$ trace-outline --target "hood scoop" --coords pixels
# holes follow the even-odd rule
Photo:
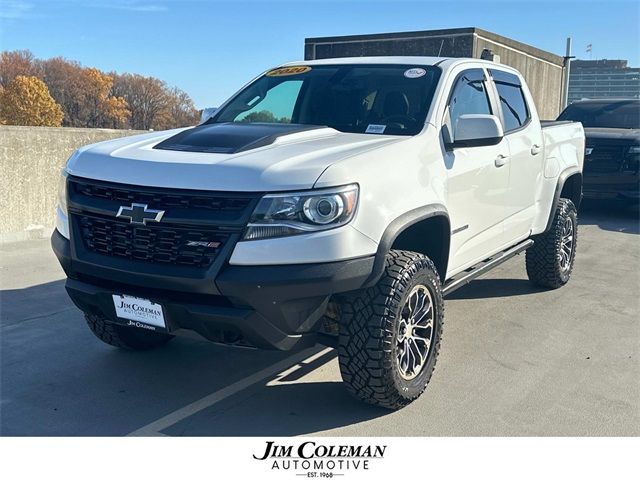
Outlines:
[[[321,126],[313,126],[293,124],[261,123],[213,123],[211,124],[204,124],[181,132],[159,143],[153,147],[155,149],[194,152],[232,154],[246,151],[273,144],[280,137],[296,133],[325,128]]]

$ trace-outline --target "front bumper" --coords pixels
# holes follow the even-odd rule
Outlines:
[[[186,285],[184,280],[171,275],[161,268],[136,272],[117,262],[108,268],[79,260],[72,253],[71,243],[56,230],[52,237],[52,247],[68,277],[65,288],[73,301],[82,311],[102,314],[114,322],[118,322],[112,300],[111,294],[126,294],[146,298],[162,305],[169,333],[174,333],[181,329],[194,330],[209,340],[227,343],[247,343],[255,347],[288,350],[310,346],[318,341],[319,321],[324,314],[331,295],[359,289],[370,275],[375,259],[371,256],[330,263],[263,266],[223,266],[215,278],[190,279]]]

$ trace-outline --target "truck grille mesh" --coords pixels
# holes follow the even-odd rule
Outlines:
[[[217,231],[196,230],[166,225],[135,225],[125,222],[107,218],[101,218],[85,215],[77,216],[85,248],[92,252],[109,256],[126,258],[132,260],[206,268],[212,263],[222,247],[228,239],[228,234]]]
[[[70,176],[68,180],[68,201],[70,217],[78,247],[78,256],[93,254],[127,259],[133,261],[206,269],[214,264],[218,256],[223,256],[230,252],[245,226],[252,211],[260,197],[259,193],[224,192],[132,186]],[[150,221],[145,224],[130,222],[129,218],[116,217],[119,209],[134,204],[142,204],[153,210],[164,211],[161,221]]]
[[[601,144],[597,145],[587,146],[593,149],[590,155],[585,156],[585,173],[605,173],[618,171],[621,167],[626,151],[625,146],[615,145],[604,145]]]

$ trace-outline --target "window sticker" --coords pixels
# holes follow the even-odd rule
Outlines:
[[[286,67],[282,67],[274,69],[266,73],[266,76],[270,77],[285,76],[296,75],[308,72],[312,70],[312,68],[308,66],[290,66]]]
[[[384,133],[385,129],[386,129],[386,125],[369,124],[366,129],[365,133],[371,133],[380,134]]]
[[[409,69],[404,72],[404,76],[407,78],[418,78],[423,76],[426,74],[426,70],[422,68],[413,68]]]

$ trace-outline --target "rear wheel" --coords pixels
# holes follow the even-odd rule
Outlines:
[[[111,322],[104,316],[97,314],[85,314],[85,318],[89,327],[96,337],[108,344],[120,348],[134,350],[148,350],[162,346],[174,338],[173,335],[143,330],[132,327],[128,327]]]
[[[340,309],[339,363],[342,377],[349,392],[368,403],[392,409],[402,408],[420,396],[426,387],[434,370],[440,345],[444,308],[439,277],[432,261],[423,255],[412,252],[394,250],[387,255],[384,274],[375,286],[357,292],[343,299]]]
[[[569,281],[573,268],[577,243],[577,212],[572,200],[560,198],[552,224],[548,231],[534,239],[534,245],[526,251],[526,268],[529,279],[537,285],[553,289],[561,287]]]

